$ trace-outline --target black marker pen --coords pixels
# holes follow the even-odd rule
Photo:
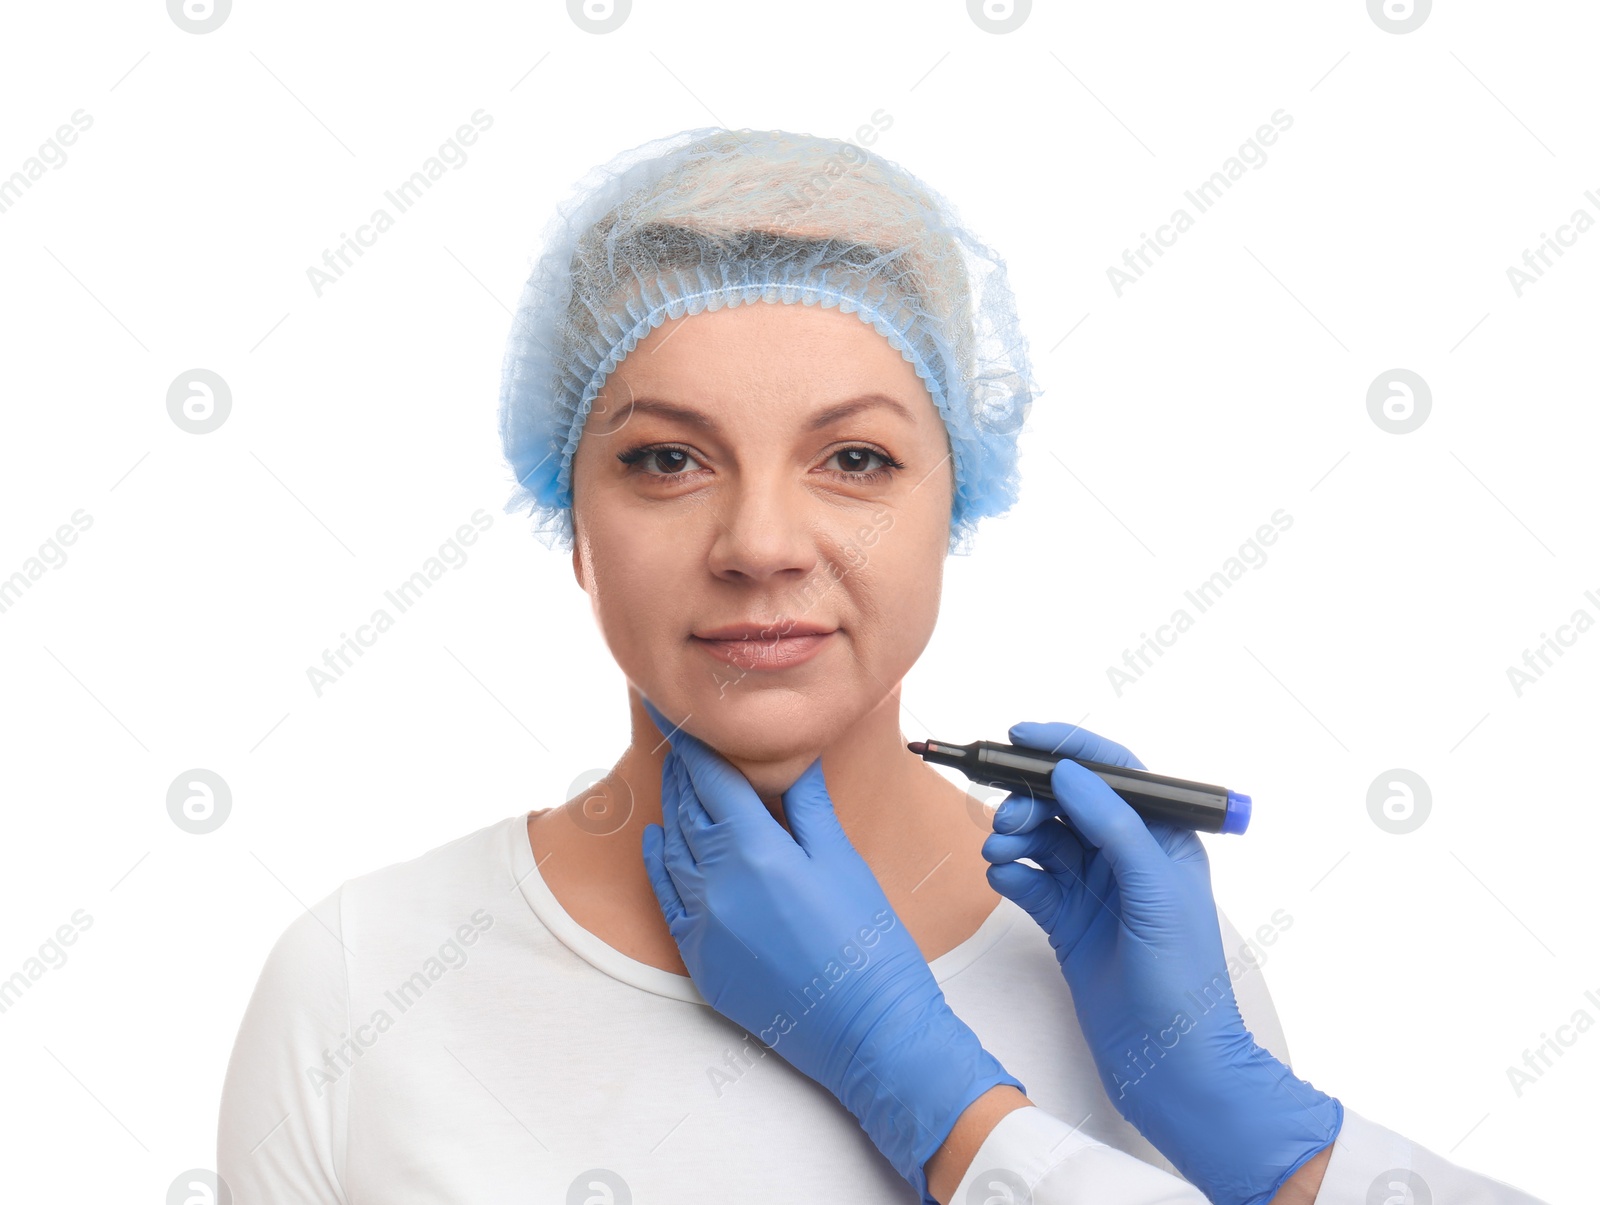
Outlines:
[[[1165,776],[1146,771],[1071,758],[1094,773],[1143,818],[1207,832],[1244,833],[1251,815],[1251,797],[1221,787]],[[1063,757],[1041,751],[982,739],[963,746],[930,740],[908,743],[908,748],[928,761],[957,768],[974,781],[1031,797],[1055,800],[1050,784],[1051,771]]]

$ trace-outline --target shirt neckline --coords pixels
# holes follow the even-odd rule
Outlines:
[[[709,1006],[690,977],[647,964],[624,954],[578,924],[554,895],[539,870],[527,832],[527,822],[535,809],[508,818],[505,829],[512,880],[538,919],[575,954],[610,977],[640,989],[672,999]],[[998,897],[997,905],[970,937],[928,963],[936,981],[942,985],[968,967],[1000,941],[1015,921],[1018,909],[1004,897]]]

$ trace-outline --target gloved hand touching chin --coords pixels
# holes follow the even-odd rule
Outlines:
[[[999,805],[984,849],[991,886],[1024,908],[1049,935],[1107,1094],[1122,1115],[1217,1205],[1259,1205],[1270,1200],[1294,1171],[1333,1141],[1343,1124],[1343,1104],[1293,1075],[1287,1066],[1256,1043],[1240,1016],[1226,964],[1204,847],[1194,830],[1144,820],[1090,770],[1063,759],[1051,774],[1052,802],[1013,792]],[[1090,761],[1143,769],[1128,749],[1070,724],[1020,723],[1009,729],[1011,743]],[[1026,856],[1044,869],[1018,864]]]
[[[782,797],[789,833],[773,818],[742,774],[703,742],[678,728],[645,699],[645,708],[672,745],[662,771],[663,825],[646,825],[642,846],[648,877],[691,978],[706,1001],[831,1092],[857,1119],[872,1141],[928,1205],[937,1205],[928,1193],[924,1166],[968,1106],[997,1084],[1023,1089],[948,1005],[921,951],[894,912],[875,877],[837,822],[818,758]]]

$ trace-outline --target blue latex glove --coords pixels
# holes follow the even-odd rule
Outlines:
[[[646,825],[642,845],[647,874],[695,986],[716,1011],[736,1022],[830,1092],[855,1116],[880,1152],[930,1205],[924,1166],[971,1103],[999,1083],[1024,1089],[983,1046],[972,1030],[953,1013],[912,936],[899,921],[874,875],[837,822],[818,758],[782,797],[789,833],[774,819],[743,775],[711,748],[674,725],[646,700],[645,707],[672,745],[662,772],[663,825]]]
[[[1216,1205],[1256,1205],[1270,1200],[1292,1173],[1336,1138],[1345,1114],[1341,1102],[1293,1075],[1287,1066],[1257,1044],[1241,1018],[1228,974],[1204,847],[1195,831],[1142,818],[1090,770],[1063,760],[1051,774],[1052,802],[1013,792],[998,807],[984,849],[991,886],[1026,910],[1049,935],[1107,1094],[1123,1116]],[[1071,724],[1019,723],[1008,731],[1012,744],[1108,764],[1145,769],[1124,747]],[[1045,869],[1017,864],[1025,856]]]

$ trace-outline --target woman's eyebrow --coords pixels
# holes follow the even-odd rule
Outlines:
[[[845,401],[820,411],[809,420],[805,429],[811,431],[817,430],[864,410],[881,407],[893,410],[908,424],[915,424],[915,419],[911,411],[899,401],[881,394],[873,393]]]
[[[875,408],[886,408],[898,413],[905,422],[914,424],[915,418],[911,411],[899,401],[882,394],[872,393],[838,403],[819,411],[808,420],[804,429],[810,431],[818,430],[862,411]],[[661,417],[712,432],[719,431],[716,422],[703,412],[688,406],[651,398],[635,398],[630,405],[635,412],[655,414]]]

